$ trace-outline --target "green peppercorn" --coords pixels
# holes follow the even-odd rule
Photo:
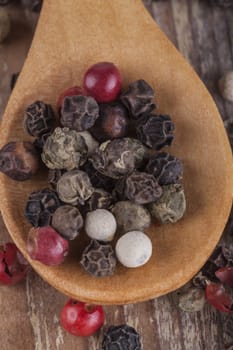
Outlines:
[[[92,186],[88,176],[85,172],[78,170],[73,170],[65,173],[61,176],[57,183],[57,192],[61,200],[66,203],[70,204],[75,205],[79,204],[84,205],[86,200],[91,197],[92,193],[94,192],[94,188]]]
[[[67,128],[62,128],[57,127],[54,131],[47,139],[43,147],[43,152],[41,156],[43,161],[49,169],[64,169],[71,170],[78,167],[83,164],[86,160],[88,150],[85,142],[84,138],[75,131]]]
[[[149,211],[141,205],[134,203],[130,201],[119,201],[113,206],[111,210],[116,219],[117,223],[117,228],[120,232],[124,233],[130,231],[137,230],[142,231],[146,228],[150,226],[151,221],[151,217]]]
[[[111,177],[116,179],[124,176],[131,172],[136,168],[141,166],[146,156],[146,148],[142,145],[140,141],[132,138],[123,138],[121,139],[115,139],[111,141],[108,141],[100,145],[99,149],[90,156],[90,160],[95,169],[107,176]]]
[[[183,217],[184,213],[186,209],[186,203],[183,186],[180,184],[170,184],[172,185],[162,186],[163,191],[161,196],[156,202],[149,205],[149,209],[152,215],[164,224],[169,223],[174,223]]]

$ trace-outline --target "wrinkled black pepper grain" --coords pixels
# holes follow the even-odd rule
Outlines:
[[[87,272],[92,275],[96,277],[100,277],[113,275],[115,271],[116,265],[116,259],[114,251],[111,245],[99,242],[93,239],[88,246],[84,249],[80,263]]]
[[[29,106],[28,106],[25,112],[24,117],[24,125],[25,129],[31,136],[40,137],[41,137],[41,135],[49,133],[55,128],[56,124],[56,119],[53,111],[51,106],[41,101],[36,101]]]
[[[156,201],[160,197],[162,193],[162,189],[158,183],[153,175],[141,172],[135,171],[124,179],[123,191],[125,198],[121,199],[127,199],[138,204],[147,204]],[[123,184],[120,181],[119,184]]]
[[[147,172],[155,176],[155,177],[160,185],[166,185],[178,183],[182,178],[183,174],[183,165],[181,161],[172,155],[164,152],[162,152],[155,155],[154,155],[150,158],[145,170]]]
[[[134,82],[129,85],[127,90],[122,94],[120,98],[121,102],[125,105],[129,112],[131,117],[136,118],[143,114],[152,112],[152,111],[156,106],[154,100],[154,90],[150,87],[148,83],[141,79]]]
[[[169,115],[156,115],[153,114],[149,115],[144,115],[139,118],[136,128],[137,135],[139,140],[145,145],[153,149],[158,150],[166,146],[170,146],[174,138],[174,128],[175,130],[174,124],[171,119]]]
[[[229,245],[223,244],[223,243],[218,245],[215,249],[213,253],[206,263],[202,268],[198,274],[192,279],[192,283],[197,287],[201,288],[205,288],[206,284],[207,281],[218,282],[218,280],[216,276],[215,277],[215,272],[220,268],[226,267],[233,266],[233,244]]]
[[[91,182],[93,186],[94,187],[98,188],[102,188],[107,191],[110,192],[114,189],[116,181],[114,179],[107,176],[99,172],[92,166],[91,162],[87,161],[81,168],[81,170],[85,171],[88,175]]]
[[[58,197],[57,193],[50,189],[46,188],[41,190],[32,192],[29,196],[26,204],[24,212],[25,216],[30,223],[35,227],[47,226],[50,224],[52,215],[61,204],[61,202]]]
[[[102,347],[103,350],[140,350],[142,349],[140,339],[140,337],[136,330],[132,327],[131,327],[126,324],[122,325],[114,326],[110,326],[104,336]]]
[[[88,129],[92,127],[99,116],[99,108],[97,103],[93,97],[87,96],[68,96],[64,98],[61,110],[61,124],[65,127],[78,131],[83,131]]]

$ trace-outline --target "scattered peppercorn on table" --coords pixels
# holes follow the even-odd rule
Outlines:
[[[87,338],[73,337],[61,329],[59,325],[60,311],[66,300],[64,296],[59,294],[32,272],[28,276],[26,281],[12,288],[2,287],[0,291],[1,309],[4,316],[0,322],[1,350],[42,349],[87,349],[100,350],[104,331],[111,325],[127,324],[134,327],[140,334],[144,350],[183,350],[187,349],[202,350],[223,349],[233,343],[232,327],[233,322],[229,316],[216,312],[213,308],[206,306],[198,313],[186,313],[177,308],[176,293],[150,301],[134,305],[105,307],[106,319],[104,328],[94,336]],[[204,80],[212,93],[215,97],[227,127],[232,133],[232,122],[230,118],[233,112],[233,106],[222,99],[218,93],[217,80],[226,73],[226,68],[232,69],[233,65],[230,43],[233,31],[233,9],[224,10],[210,5],[207,0],[187,2],[183,0],[165,0],[156,2],[144,1],[154,17],[175,44],[191,62]],[[16,4],[7,8],[14,19],[10,40],[0,47],[0,57],[1,63],[9,66],[0,72],[1,83],[0,90],[2,97],[0,107],[2,112],[10,91],[9,87],[11,74],[19,71],[25,56],[25,48],[28,48],[37,16],[25,11]],[[118,225],[122,225],[122,231],[131,231],[131,220],[121,222],[124,206],[141,218],[138,223],[142,232],[150,223],[150,218],[142,206],[125,201],[116,203],[113,210],[114,215],[118,217]],[[62,207],[64,212],[54,217],[53,227],[58,227],[62,231],[65,222],[58,222],[62,215],[69,215],[73,218],[77,233],[83,223],[79,213],[68,204]],[[93,199],[88,204],[88,211],[92,211],[100,197],[107,203],[112,200],[105,193],[97,191]],[[106,192],[111,191],[112,182],[107,182],[103,175],[103,179],[96,177],[91,164],[85,164],[86,172],[92,172],[94,181],[103,182],[107,187]],[[50,183],[55,185],[63,173],[57,174],[51,169],[50,174]],[[157,205],[154,215],[166,222],[167,218]],[[179,187],[171,189],[182,201],[182,192]],[[5,241],[10,240],[2,221],[1,226]],[[160,160],[153,160],[148,166],[152,170],[156,163],[163,162],[163,156]],[[221,54],[218,62],[210,58],[216,56],[221,43]],[[209,24],[207,32],[203,29],[203,25],[207,20]],[[221,36],[222,31],[228,34],[223,42]],[[232,230],[232,222],[226,229],[226,234]],[[182,307],[187,310],[186,301],[182,298]],[[125,121],[124,112],[121,112],[121,123]],[[23,31],[26,25],[30,27],[30,31]],[[39,147],[45,140],[38,140]],[[102,113],[108,115],[109,111],[102,110]],[[211,47],[206,48],[207,39]],[[106,126],[105,132],[108,136],[109,130]],[[88,136],[84,134],[85,142]],[[106,139],[100,139],[101,144]],[[219,30],[214,32],[217,25]],[[105,342],[112,340],[108,337]],[[172,158],[170,162],[177,161]],[[63,232],[68,232],[66,227]],[[96,184],[95,187],[103,187]],[[75,232],[72,227],[71,233]],[[162,181],[166,181],[166,176]]]

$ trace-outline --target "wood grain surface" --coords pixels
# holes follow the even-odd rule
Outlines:
[[[177,306],[175,293],[146,302],[133,305],[105,307],[106,315],[106,321],[102,330],[96,335],[87,339],[73,337],[63,331],[59,325],[59,314],[66,298],[43,281],[32,271],[24,282],[14,287],[0,287],[0,306],[1,310],[0,329],[0,350],[101,350],[101,344],[104,330],[110,325],[115,324],[127,323],[135,327],[141,335],[144,350],[233,350],[233,320],[232,316],[221,314],[206,305],[202,312],[190,314],[180,311]],[[220,97],[217,87],[217,81],[222,74],[233,68],[233,9],[224,10],[210,5],[207,0],[167,0],[158,2],[144,1],[152,16],[167,35],[190,62],[202,79],[213,96],[217,104],[233,143],[233,104],[226,102]],[[22,10],[16,1],[14,6],[8,7],[12,20],[12,31],[10,37],[0,47],[0,114],[2,114],[10,92],[9,85],[11,74],[20,70],[23,63],[32,38],[36,22],[37,16]],[[9,241],[9,236],[1,220],[1,242]],[[233,232],[233,214],[226,228],[225,235],[230,236]]]

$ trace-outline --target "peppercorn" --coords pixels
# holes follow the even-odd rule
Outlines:
[[[10,32],[11,26],[10,18],[6,9],[2,8],[0,10],[0,43],[4,41],[6,39]]]
[[[48,181],[52,188],[56,189],[57,183],[58,181],[65,172],[65,170],[57,169],[49,169],[48,176]]]
[[[185,213],[186,207],[186,203],[183,186],[180,184],[170,184],[172,185],[162,186],[162,194],[160,198],[154,203],[150,204],[149,209],[152,215],[153,216],[158,219],[161,223],[165,224],[170,223],[174,223],[181,219]]]
[[[39,167],[39,157],[37,153],[35,148],[31,142],[22,141],[18,141],[14,142],[11,142],[3,146],[3,147],[0,151],[0,171],[2,172],[14,180],[19,181],[24,181],[29,179],[38,171]]]
[[[21,0],[23,6],[24,6],[29,9],[29,10],[33,12],[37,12],[37,13],[41,11],[43,1],[41,0]]]
[[[123,266],[130,268],[135,268],[143,265],[147,263],[150,258],[152,254],[152,243],[150,239],[147,235],[140,231],[134,230],[136,231],[129,231],[119,238],[116,244],[115,250],[117,258]]]
[[[95,99],[89,96],[84,96],[80,95],[78,96],[66,96],[64,99],[61,110],[61,124],[64,126],[77,131],[83,131],[88,129],[92,127],[99,116],[99,107]]]
[[[91,131],[92,134],[98,141],[103,142],[110,139],[121,138],[126,136],[128,132],[129,122],[128,114],[126,108],[119,102],[112,104],[101,104],[99,113],[100,115],[95,124],[92,128]]]
[[[176,292],[178,297],[178,305],[181,310],[187,312],[194,312],[201,311],[203,308],[206,302],[205,294],[204,290],[195,288],[196,287],[190,286],[186,288],[184,288],[184,287]]]
[[[20,72],[16,72],[18,73],[14,73],[11,75],[10,86],[11,91],[12,91],[18,79]]]
[[[146,148],[142,145],[140,141],[130,138],[123,138],[121,139],[115,139],[111,141],[107,141],[100,145],[99,149],[90,156],[90,160],[95,169],[105,175],[116,179],[121,177],[131,172],[136,168],[140,167],[143,162],[146,155]]]
[[[182,179],[183,173],[183,166],[180,160],[170,154],[163,152],[161,152],[151,157],[145,169],[145,171],[153,175],[157,180],[160,185],[166,185],[170,184],[177,183]]]
[[[50,223],[52,215],[61,204],[56,192],[50,189],[46,188],[41,190],[32,192],[29,196],[26,204],[24,212],[25,216],[30,223],[35,227],[44,226],[48,226]]]
[[[78,209],[72,206],[68,205],[64,205],[57,208],[52,217],[52,227],[62,236],[66,239],[68,240],[72,240],[76,238],[79,234],[79,230],[83,225],[83,219],[81,214]]]
[[[82,254],[82,257],[80,262],[85,271],[92,275],[96,277],[110,276],[114,274],[116,266],[116,259],[114,251],[111,245],[93,240],[91,240],[90,244],[86,247]]]
[[[142,172],[135,171],[125,178],[124,183],[124,197],[138,204],[145,204],[150,203],[156,201],[160,197],[162,193],[162,189],[154,177],[155,176]]]
[[[140,350],[142,349],[139,335],[134,328],[127,325],[128,324],[123,324],[125,325],[111,326],[109,327],[107,331],[104,335],[102,346],[102,350]]]
[[[92,154],[99,146],[99,145],[98,141],[95,140],[90,133],[91,132],[85,131],[81,131],[83,132],[79,132],[79,136],[80,135],[84,138],[88,151],[88,155]]]
[[[136,130],[138,138],[141,142],[147,146],[156,150],[159,150],[165,146],[170,146],[174,138],[174,125],[169,115],[159,115],[151,114],[149,115],[144,115],[139,118],[137,123]]]
[[[100,188],[95,188],[94,191],[89,199],[87,200],[86,205],[86,210],[89,211],[93,211],[97,209],[108,209],[111,205],[113,201],[113,199],[112,195],[108,192]]]
[[[42,153],[44,145],[47,139],[51,134],[50,132],[45,134],[44,134],[39,137],[38,137],[34,140],[33,144],[40,155]]]
[[[54,266],[59,265],[64,262],[65,258],[68,254],[69,250],[69,242],[58,234],[52,227],[48,226],[44,227],[31,228],[28,235],[27,244],[27,252],[31,259],[39,261],[44,264],[50,266]]]
[[[46,166],[51,169],[64,169],[71,170],[77,168],[81,165],[86,161],[87,153],[87,147],[84,138],[80,135],[74,130],[70,130],[67,128],[61,128],[57,127],[54,131],[47,139],[44,145],[43,150],[41,157]]]
[[[218,280],[216,277],[215,272],[220,268],[228,267],[233,266],[233,244],[228,244],[221,242],[223,243],[218,244],[215,249],[214,251],[199,273],[193,277],[192,282],[195,287],[201,288],[205,288],[208,280],[212,282],[217,282]]]
[[[225,7],[225,8],[233,6],[233,0],[212,0],[212,3],[215,5],[222,6],[220,7]]]
[[[92,193],[94,192],[94,188],[92,186],[88,176],[85,172],[78,170],[73,170],[65,173],[60,178],[57,183],[57,192],[60,199],[64,202],[70,204],[75,205],[79,204],[84,205],[86,200],[91,197]]]
[[[50,133],[55,127],[56,123],[56,121],[54,113],[51,106],[41,101],[35,101],[35,102],[28,106],[26,110],[25,109],[24,120],[24,127],[26,131],[27,131],[29,135],[37,137],[41,137],[44,134]]]
[[[87,173],[91,182],[93,186],[93,187],[100,188],[101,188],[109,192],[111,192],[115,186],[115,182],[113,178],[106,176],[95,169],[90,161],[88,161],[80,168]]]
[[[130,114],[133,118],[137,118],[141,115],[147,113],[151,113],[151,112],[156,106],[155,102],[154,101],[154,91],[150,85],[145,81],[141,79],[134,82],[129,85],[127,91],[122,94],[120,98],[121,101],[126,107],[129,110]]]
[[[85,231],[88,236],[93,239],[95,239],[101,241],[111,241],[114,237],[116,230],[117,227],[116,220],[113,214],[109,211],[105,209],[97,209],[95,210],[87,213],[85,224]]]
[[[151,217],[149,211],[141,205],[128,201],[119,201],[112,207],[111,211],[115,217],[116,219],[117,224],[117,228],[119,231],[124,233],[129,231],[136,230],[142,231],[146,228],[150,226],[151,222]]]
[[[219,80],[219,89],[223,97],[227,100],[231,102],[233,102],[233,71],[231,71],[227,73]],[[232,4],[233,6],[233,1]]]

